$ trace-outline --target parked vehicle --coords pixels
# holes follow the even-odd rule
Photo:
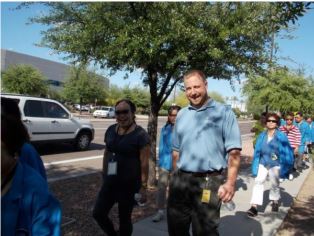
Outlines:
[[[8,94],[1,94],[1,97],[5,97],[16,101],[20,109],[23,121],[28,130],[30,136],[31,142],[35,143],[42,142],[55,142],[59,143],[64,142],[71,142],[79,150],[86,150],[89,148],[90,144],[94,137],[94,130],[93,126],[89,121],[76,118],[67,110],[67,108],[57,101],[50,99],[29,96]]]
[[[114,118],[115,116],[115,111],[113,107],[103,106],[101,106],[101,107],[94,111],[93,116],[96,118],[100,117],[101,118]]]
[[[88,106],[84,105],[81,106],[80,104],[74,104],[74,108],[78,111],[88,111],[89,113],[90,108]]]

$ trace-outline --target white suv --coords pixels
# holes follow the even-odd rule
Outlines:
[[[93,112],[93,115],[96,119],[97,117],[106,118],[114,118],[115,116],[115,109],[112,107],[105,106],[101,106],[101,107]]]
[[[1,97],[5,97],[16,101],[20,109],[23,121],[29,132],[31,142],[72,142],[78,150],[87,150],[94,137],[94,129],[92,124],[88,121],[75,118],[62,104],[54,100],[50,99],[21,95],[1,94]]]

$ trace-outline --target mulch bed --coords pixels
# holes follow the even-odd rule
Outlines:
[[[81,177],[67,179],[54,182],[49,184],[51,190],[55,196],[60,202],[62,206],[62,213],[63,217],[62,222],[62,235],[70,236],[89,235],[104,235],[103,232],[94,220],[92,216],[92,212],[98,192],[101,186],[102,181],[102,177],[100,173],[92,174]],[[133,223],[154,214],[157,208],[155,202],[156,189],[149,189],[147,195],[148,200],[145,206],[141,207],[135,207],[133,211],[132,218]],[[110,216],[117,228],[118,226],[118,209],[115,204],[110,213]]]

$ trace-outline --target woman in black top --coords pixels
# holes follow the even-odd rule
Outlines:
[[[135,115],[136,107],[130,100],[122,99],[116,103],[115,110],[117,123],[109,127],[105,134],[106,149],[104,154],[103,167],[103,172],[104,180],[94,208],[93,215],[99,225],[108,236],[115,236],[117,235],[112,222],[109,218],[108,214],[114,204],[118,202],[120,228],[119,235],[124,236],[128,236],[132,234],[133,226],[132,228],[131,216],[134,204],[134,194],[140,192],[142,197],[141,201],[146,202],[146,192],[148,176],[148,163],[150,152],[150,144],[149,137],[146,131],[135,123]]]

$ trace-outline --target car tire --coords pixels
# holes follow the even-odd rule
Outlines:
[[[87,132],[86,131],[84,132],[79,133],[77,137],[76,136],[75,144],[75,148],[80,151],[83,151],[88,149],[91,141],[91,135]]]

